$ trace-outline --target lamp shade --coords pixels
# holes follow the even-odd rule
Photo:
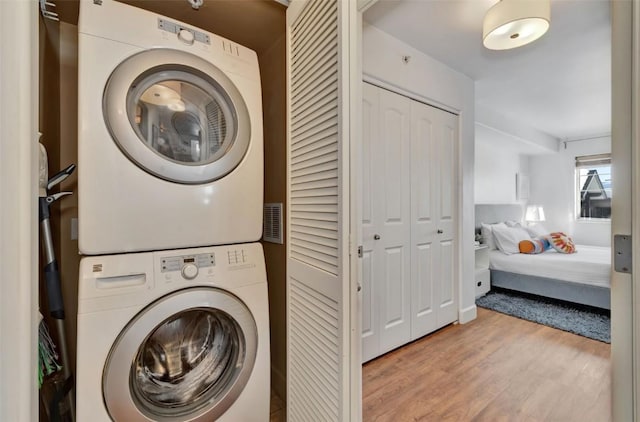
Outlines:
[[[483,24],[483,43],[486,48],[493,50],[504,50],[522,46],[536,40],[546,33],[550,24],[550,0],[501,0],[487,11]]]
[[[529,205],[526,210],[525,217],[525,221],[530,222],[538,222],[545,221],[545,217],[543,207],[539,205]]]

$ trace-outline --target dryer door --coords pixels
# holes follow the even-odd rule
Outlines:
[[[141,52],[129,58],[116,67],[106,85],[103,98],[103,111],[106,125],[114,141],[128,158],[145,171],[168,181],[187,184],[202,184],[221,178],[233,170],[241,161],[249,147],[251,132],[251,127],[248,109],[238,89],[225,73],[211,63],[187,52],[165,49],[154,49]]]
[[[213,288],[191,288],[172,293],[154,302],[138,314],[124,329],[112,347],[103,372],[103,394],[108,413],[114,421],[214,421],[229,408],[244,389],[254,366],[258,342],[256,325],[250,311],[242,301],[228,292]]]

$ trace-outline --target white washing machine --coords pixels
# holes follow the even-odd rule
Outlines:
[[[76,402],[78,422],[195,421],[263,422],[269,420],[270,382],[269,322],[266,274],[262,248],[259,243],[238,245],[90,257],[83,258],[80,265],[77,340]]]
[[[263,192],[263,142],[261,88],[257,56],[254,51],[215,35],[171,19],[112,0],[90,1],[81,1],[79,20],[79,130],[78,134],[79,174],[79,248],[81,253],[88,255],[181,248],[257,241],[261,237]]]

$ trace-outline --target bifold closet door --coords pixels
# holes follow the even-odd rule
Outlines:
[[[457,179],[456,158],[458,131],[458,119],[456,115],[412,100],[411,105],[411,250],[412,339],[418,338],[455,321],[457,317],[458,292],[456,270],[456,220],[455,215],[457,200],[456,193]]]
[[[362,347],[365,362],[457,320],[458,303],[457,246],[457,176],[458,116],[364,82],[363,91],[363,148],[362,152],[363,190],[362,222],[363,246]]]
[[[377,178],[374,172],[376,166],[372,162],[373,146],[379,143],[378,123],[379,117],[379,89],[365,82],[363,86],[363,106],[362,110],[363,130],[362,135],[363,139],[362,148],[362,184],[363,188],[362,195],[362,230],[363,236],[362,269],[362,309],[361,313],[362,341],[362,361],[365,362],[379,355],[380,347],[379,313],[377,309],[379,301],[377,293],[373,288],[373,277],[375,273],[374,264],[374,258],[377,252],[374,248],[375,243],[373,237],[376,230],[374,214],[373,197],[374,182]]]
[[[292,422],[321,420],[332,421],[358,420],[361,382],[358,369],[359,347],[352,347],[352,329],[358,324],[351,319],[352,299],[358,294],[351,276],[352,264],[349,246],[350,230],[350,144],[352,137],[350,117],[359,104],[351,103],[359,88],[352,84],[352,69],[357,66],[357,19],[356,2],[336,0],[292,0],[287,9],[287,105],[288,109],[287,176],[288,209],[286,222],[287,252],[287,420]]]
[[[363,96],[363,113],[365,125],[363,136],[363,221],[363,360],[368,360],[410,341],[411,337],[410,244],[411,229],[410,214],[410,133],[411,101],[407,98],[364,83]]]

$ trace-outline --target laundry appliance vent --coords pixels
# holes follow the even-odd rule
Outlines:
[[[267,242],[283,244],[282,207],[282,203],[264,203],[263,226],[263,240]]]

